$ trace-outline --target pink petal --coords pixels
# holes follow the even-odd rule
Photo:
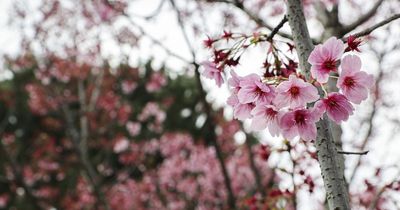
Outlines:
[[[233,107],[237,105],[239,102],[239,101],[236,94],[232,94],[229,98],[228,96],[227,103],[227,104]]]
[[[273,102],[278,108],[282,108],[286,106],[291,102],[288,100],[290,97],[288,93],[279,93],[281,94],[277,94],[274,99]]]
[[[258,93],[256,92],[254,88],[250,87],[243,87],[239,90],[238,94],[238,98],[240,103],[244,104],[249,103],[256,101],[257,97],[258,97]]]
[[[305,140],[315,140],[317,135],[317,131],[315,123],[308,123],[298,127],[298,131],[301,138]]]
[[[372,75],[370,74],[365,73],[367,72],[361,71],[359,72],[358,72],[354,75],[355,81],[356,79],[358,83],[359,82],[362,85],[368,88],[371,88],[374,84],[374,79]]]
[[[323,44],[325,49],[327,49],[329,53],[329,58],[336,60],[340,59],[344,51],[344,43],[340,40],[334,37],[331,37]]]
[[[265,93],[270,92],[270,88],[265,84],[260,81],[255,81],[255,83],[261,91],[265,92],[267,92]]]
[[[228,81],[229,86],[233,88],[235,88],[239,87],[240,83],[240,78],[242,77],[240,77],[232,70],[231,72],[230,70],[231,77]]]
[[[257,117],[253,118],[253,119],[251,123],[250,128],[255,131],[259,131],[264,129],[267,128],[268,120],[267,118],[263,117]]]
[[[322,70],[322,66],[315,65],[317,66],[312,66],[311,69],[311,73],[312,77],[316,79],[318,82],[322,83],[326,83],[328,80],[329,76],[329,72],[324,72],[326,71]]]
[[[368,97],[368,90],[364,87],[360,85],[356,85],[350,89],[350,88],[343,89],[343,92],[346,97],[352,102],[356,104],[359,104]]]
[[[302,92],[302,96],[301,96],[307,103],[312,102],[313,102],[319,99],[319,97],[318,90],[312,85],[308,85],[308,86],[304,88]]]
[[[270,123],[268,126],[269,133],[273,136],[278,136],[280,133],[280,129],[279,125],[278,120],[274,119],[276,120],[274,120],[271,122]]]
[[[323,46],[320,44],[316,46],[312,52],[311,52],[309,57],[308,60],[309,63],[314,65],[317,64],[321,64],[325,61],[325,57],[323,57],[322,50]]]
[[[348,55],[344,57],[341,63],[341,69],[342,67],[341,75],[339,76],[345,77],[343,76],[351,75],[361,70],[361,60],[358,56],[354,55]]]
[[[237,104],[234,109],[234,117],[240,120],[244,120],[248,118],[251,118],[251,111],[254,107],[253,105],[249,104]]]

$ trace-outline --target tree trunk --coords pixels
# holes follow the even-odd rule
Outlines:
[[[339,166],[337,155],[338,155],[329,124],[328,118],[325,116],[317,124],[317,137],[315,143],[317,150],[318,159],[320,166],[326,192],[329,208],[332,210],[346,210],[350,209],[349,202],[349,197],[343,172]],[[307,62],[309,55],[313,48],[313,44],[308,31],[302,7],[300,0],[287,0],[287,15],[295,44],[297,53],[299,59],[300,67],[304,72],[307,78],[310,78],[310,64]],[[319,88],[320,95],[323,95],[321,88]]]

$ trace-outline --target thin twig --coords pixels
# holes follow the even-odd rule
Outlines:
[[[383,1],[384,0],[378,0],[374,5],[368,12],[363,15],[358,19],[354,22],[350,24],[345,26],[342,28],[343,34],[345,34],[353,30],[364,23],[371,19],[376,13],[378,9],[381,5]]]
[[[284,15],[284,16],[278,25],[272,30],[270,34],[267,38],[268,41],[272,41],[274,36],[275,36],[284,25],[288,20],[286,15]]]
[[[259,191],[263,198],[265,198],[266,194],[266,190],[262,184],[262,179],[260,173],[260,172],[257,167],[254,158],[255,160],[254,154],[252,150],[252,146],[250,141],[253,136],[250,136],[250,134],[246,134],[246,139],[245,143],[247,148],[249,157],[250,167],[253,173],[255,179],[257,190]],[[242,130],[243,128],[243,124],[241,124]]]
[[[365,155],[369,153],[368,149],[367,151],[357,152],[343,151],[338,151],[336,152],[340,154],[351,155]]]
[[[373,132],[374,126],[373,122],[376,116],[378,106],[378,102],[377,102],[379,94],[380,88],[380,86],[383,81],[384,76],[384,72],[385,71],[381,70],[380,71],[377,78],[376,77],[376,82],[375,86],[377,91],[373,97],[372,110],[367,120],[368,125],[368,129],[366,134],[359,148],[360,150],[364,150],[366,147],[368,143]],[[353,181],[358,170],[361,165],[362,156],[359,156],[357,160],[354,168],[350,176],[349,183]],[[378,56],[378,61],[380,66],[381,66],[384,58],[385,53],[380,53],[376,50],[372,49]]]
[[[164,45],[161,41],[154,37],[150,34],[141,26],[134,21],[132,19],[129,14],[128,14],[124,11],[120,11],[121,15],[125,17],[130,23],[131,24],[138,29],[142,36],[144,36],[148,38],[152,42],[164,50],[167,54],[180,60],[188,64],[191,64],[192,62],[180,55],[174,52]],[[112,8],[115,6],[106,0],[104,0],[105,3]]]
[[[198,87],[200,91],[201,99],[207,118],[205,126],[207,126],[208,134],[216,152],[216,155],[220,165],[224,179],[224,183],[228,194],[228,204],[230,209],[236,209],[236,199],[231,185],[232,183],[227,170],[222,152],[217,140],[217,136],[215,132],[216,123],[215,123],[213,114],[212,109],[210,105],[206,99],[206,92],[203,87],[200,79],[199,64],[196,63],[196,56],[195,51],[191,43],[188,35],[185,29],[184,23],[180,15],[178,8],[177,8],[174,0],[170,0],[170,2],[177,15],[177,20],[184,37],[186,44],[190,51],[192,56],[193,64],[195,68],[195,75]]]
[[[392,16],[370,27],[360,32],[353,34],[353,36],[357,38],[363,36],[369,35],[372,32],[378,28],[379,28],[395,20],[400,18],[400,14],[396,14]],[[342,38],[342,40],[347,40],[348,37],[344,37],[346,38]]]
[[[291,177],[293,188],[292,202],[293,202],[294,209],[297,209],[297,187],[295,181],[295,176],[296,162],[291,153],[291,146],[289,142],[287,144],[288,148],[287,150],[289,154],[292,164],[292,169],[290,173],[289,173]]]
[[[211,2],[217,2],[222,3],[229,4],[234,6],[240,10],[244,13],[252,20],[257,24],[262,27],[264,27],[272,31],[273,29],[274,31],[274,27],[269,24],[260,17],[252,12],[244,6],[243,2],[239,0],[227,1],[229,0],[214,0]],[[277,32],[278,35],[284,38],[292,40],[292,36],[289,34],[282,32]]]

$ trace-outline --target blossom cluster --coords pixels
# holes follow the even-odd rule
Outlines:
[[[273,137],[282,134],[284,138],[291,139],[298,136],[305,140],[314,140],[316,136],[316,124],[325,112],[332,121],[338,124],[347,120],[354,110],[353,104],[359,104],[368,97],[368,91],[373,85],[373,76],[361,70],[361,59],[355,54],[344,53],[350,51],[359,51],[357,47],[347,43],[347,48],[341,40],[333,37],[322,44],[317,45],[309,56],[308,61],[311,65],[311,78],[307,79],[299,72],[294,71],[290,75],[272,76],[263,78],[256,74],[252,74],[245,76],[238,76],[234,71],[230,71],[231,77],[227,80],[232,94],[226,102],[234,108],[234,117],[240,120],[252,119],[251,128],[255,130],[262,130],[267,128]],[[218,86],[223,83],[222,77],[223,71],[214,64],[207,62],[204,66],[204,75],[215,80]],[[328,93],[325,88],[329,80],[334,80],[339,91]],[[339,77],[331,76],[332,72],[338,73]],[[353,44],[355,39],[351,39]]]
[[[214,148],[196,144],[190,135],[182,133],[165,133],[159,139],[155,139],[151,141],[145,141],[140,144],[132,142],[128,143],[128,147],[121,151],[113,151],[119,155],[128,154],[135,155],[136,160],[128,165],[130,167],[136,163],[144,162],[145,158],[149,160],[151,156],[161,155],[164,159],[155,169],[147,168],[143,173],[143,177],[139,180],[132,179],[126,171],[122,171],[117,174],[117,182],[106,194],[112,209],[130,209],[134,208],[145,209],[187,209],[191,202],[197,202],[197,209],[220,209],[221,204],[221,200],[227,200],[227,195],[224,186],[224,179],[221,171],[219,167]],[[249,159],[248,150],[242,147],[235,146],[231,151],[236,151],[226,159],[227,170],[232,180],[232,189],[234,194],[241,200],[246,199],[256,188],[256,182],[251,168],[248,163]],[[255,165],[262,176],[262,186],[267,186],[272,181],[274,175],[270,168],[265,166],[265,161],[259,156],[254,157]],[[114,148],[120,148],[121,142],[126,142],[121,139],[115,144]],[[163,204],[160,193],[167,202]],[[252,150],[258,149],[258,145],[253,145]],[[276,192],[280,189],[270,189]],[[230,131],[226,132],[231,136]]]

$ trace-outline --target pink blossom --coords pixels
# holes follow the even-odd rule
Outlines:
[[[353,112],[354,108],[345,96],[339,93],[330,93],[327,98],[321,100],[316,103],[315,106],[316,107],[320,110],[328,112],[327,113],[328,117],[338,124],[342,121],[346,121]]]
[[[231,71],[231,73],[230,71],[231,77],[232,78],[228,79],[228,84],[231,89],[235,95],[236,94],[239,92],[239,91],[241,87],[240,86],[240,81],[244,78],[239,76],[233,71]]]
[[[298,78],[294,75],[290,75],[289,80],[281,83],[276,89],[277,93],[274,103],[279,107],[283,107],[288,106],[293,109],[295,108],[304,107],[307,103],[315,101],[319,98],[318,92],[316,88],[312,85],[303,81],[303,80]]]
[[[318,82],[322,83],[326,83],[328,80],[329,74],[331,71],[335,72],[337,71],[338,63],[344,51],[344,45],[342,41],[335,38],[336,37],[330,37],[322,46],[321,44],[317,45],[311,53],[308,60],[311,65],[312,65],[311,70],[311,74]]]
[[[365,72],[361,71],[361,61],[359,57],[355,55],[348,55],[343,58],[341,68],[342,70],[339,78],[337,83],[337,87],[340,88],[344,95],[352,102],[358,104],[360,103],[368,97],[368,89],[372,87],[374,82],[373,80],[373,76]]]
[[[202,73],[203,76],[210,79],[214,79],[216,83],[219,87],[223,84],[222,71],[222,70],[217,67],[215,63],[207,61],[203,62],[202,64],[204,68],[204,70]]]
[[[243,78],[240,82],[240,89],[238,92],[238,98],[240,103],[244,104],[253,102],[258,103],[271,103],[271,102],[274,97],[274,89],[266,84],[262,83],[259,76],[255,74],[251,74]]]
[[[131,137],[136,136],[140,133],[141,129],[141,124],[137,122],[128,121],[126,125],[126,129],[127,129]]]
[[[121,138],[119,139],[118,139],[114,145],[113,150],[117,154],[127,150],[129,146],[129,141],[125,138]]]
[[[137,83],[133,81],[128,80],[124,80],[124,82],[123,80],[121,85],[122,89],[122,92],[125,94],[129,94],[133,92],[136,88],[137,87]]]
[[[167,80],[165,76],[162,73],[158,72],[154,72],[151,76],[149,81],[147,82],[146,86],[146,90],[151,93],[159,90],[164,86],[167,84]]]
[[[266,128],[268,128],[269,131],[272,136],[276,136],[280,134],[278,111],[276,107],[272,105],[264,104],[258,104],[251,112],[252,116],[253,114],[253,119],[251,124],[251,128],[254,130],[262,130]]]
[[[315,123],[319,120],[319,116],[314,110],[304,109],[299,109],[287,113],[282,116],[280,123],[280,127],[282,131],[284,137],[288,139],[292,139],[297,136],[299,136],[305,140],[314,140],[316,137],[316,132],[317,132]]]
[[[251,118],[251,112],[254,107],[255,107],[254,103],[246,103],[244,104],[240,103],[238,98],[237,95],[233,94],[228,98],[227,103],[230,105],[234,108],[234,118],[241,120],[244,120],[248,118]]]
[[[1,194],[0,197],[0,208],[4,208],[6,207],[9,200],[9,195],[5,194]]]

